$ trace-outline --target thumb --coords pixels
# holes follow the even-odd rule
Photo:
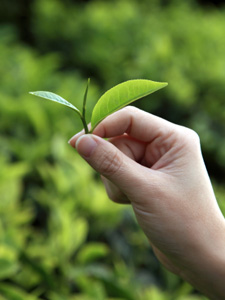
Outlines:
[[[130,198],[129,195],[135,197],[140,189],[140,185],[146,184],[146,175],[143,171],[144,167],[140,165],[128,157],[124,154],[111,143],[97,136],[89,134],[85,134],[78,138],[75,146],[78,152],[95,170],[115,184],[123,192]]]

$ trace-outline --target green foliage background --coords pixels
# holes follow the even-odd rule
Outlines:
[[[0,300],[40,299],[57,300],[127,299],[132,300],[202,300],[206,298],[180,279],[166,271],[156,260],[144,235],[136,223],[131,208],[114,204],[108,200],[98,177],[67,143],[68,138],[81,129],[81,123],[71,110],[32,97],[28,92],[34,90],[49,90],[58,94],[80,108],[87,78],[92,77],[87,108],[90,112],[99,97],[105,90],[122,81],[135,78],[142,78],[170,82],[167,88],[138,102],[138,107],[177,123],[193,128],[200,135],[203,153],[221,209],[225,213],[225,190],[223,186],[225,175],[225,112],[224,108],[225,96],[225,9],[223,5],[217,7],[209,1],[204,1],[110,0],[106,1],[38,0],[9,1],[1,0],[0,5],[0,145]]]

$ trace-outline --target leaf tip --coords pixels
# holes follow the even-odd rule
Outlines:
[[[160,89],[164,88],[168,86],[168,83],[166,82],[160,82],[160,86],[159,89]]]

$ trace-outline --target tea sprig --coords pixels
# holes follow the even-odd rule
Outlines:
[[[109,115],[118,110],[133,102],[150,94],[158,90],[163,88],[169,84],[165,82],[159,82],[143,79],[139,79],[129,80],[119,84],[110,89],[103,94],[97,102],[92,112],[91,121],[91,129],[89,132],[86,120],[86,105],[88,90],[90,82],[90,79],[88,79],[87,86],[84,95],[82,112],[72,104],[60,96],[51,92],[46,91],[42,91],[30,92],[30,94],[49,100],[59,103],[68,107],[74,110],[79,116],[83,124],[84,129],[86,133],[92,132],[97,125],[104,119]]]

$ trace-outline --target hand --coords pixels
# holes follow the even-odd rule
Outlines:
[[[79,134],[70,139],[70,143],[91,166],[103,176],[103,181],[109,196],[113,201],[121,203],[131,203],[138,221],[150,242],[158,259],[171,271],[179,275],[213,299],[223,299],[225,292],[223,281],[225,277],[225,225],[224,218],[218,206],[204,163],[201,152],[199,138],[195,132],[187,128],[173,124],[165,120],[132,107],[126,107],[103,120],[95,129],[92,136]],[[108,142],[101,138],[109,138]]]

